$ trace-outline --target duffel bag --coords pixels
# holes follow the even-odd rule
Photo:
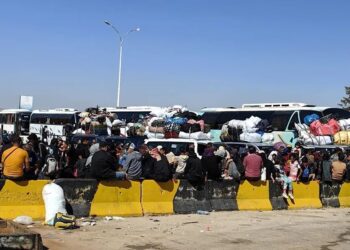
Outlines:
[[[310,127],[310,131],[313,135],[318,136],[322,136],[333,135],[336,133],[340,131],[340,127],[337,121],[333,119],[331,119],[327,124],[323,124],[318,120],[311,123]]]
[[[159,127],[149,126],[148,128],[149,132],[156,133],[162,133],[163,135],[164,131],[164,127]]]
[[[349,145],[350,143],[350,131],[341,131],[337,133],[334,136],[334,143],[336,144],[345,145]]]

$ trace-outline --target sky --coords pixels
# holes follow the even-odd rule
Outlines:
[[[121,106],[151,105],[156,106],[167,106],[180,104],[196,111],[204,107],[238,107],[245,103],[270,102],[302,102],[324,106],[336,106],[345,94],[344,86],[350,86],[350,1],[346,0],[210,0],[143,0],[45,0],[38,1],[0,0],[0,108],[17,108],[20,95],[34,96],[34,109],[72,107],[80,110],[94,106],[116,106],[119,41],[115,32],[103,22],[108,19],[122,34],[138,26],[142,31],[130,33],[124,41],[121,80]]]

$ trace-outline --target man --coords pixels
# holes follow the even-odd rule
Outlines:
[[[92,177],[98,179],[98,180],[115,179],[119,179],[121,180],[126,178],[126,174],[123,172],[118,172],[116,171],[117,163],[114,157],[109,153],[108,152],[108,144],[105,142],[100,142],[99,145],[99,151],[93,154],[91,162],[91,173]]]
[[[155,159],[151,157],[147,145],[144,144],[140,146],[139,151],[141,153],[142,157],[141,162],[142,170],[142,174],[141,176],[145,179],[151,179],[153,178],[154,170]]]
[[[204,184],[205,177],[205,173],[200,159],[197,156],[194,149],[194,145],[190,145],[189,148],[188,154],[189,158],[188,158],[184,173],[186,179],[197,189],[201,189]]]
[[[256,155],[256,151],[255,147],[249,147],[249,154],[245,157],[243,161],[243,165],[245,170],[245,176],[248,181],[259,181],[261,177],[261,169],[263,165],[263,161],[261,157],[257,153]]]
[[[19,180],[23,179],[24,174],[23,167],[27,173],[30,169],[29,158],[27,151],[20,148],[22,143],[22,141],[20,137],[16,136],[12,139],[12,142],[13,146],[5,150],[2,155],[1,162],[3,166],[3,174],[6,180],[7,179],[15,180]]]
[[[154,157],[154,166],[153,179],[160,182],[164,182],[169,181],[172,177],[172,173],[170,170],[169,164],[165,156],[162,156],[159,152],[157,148],[153,148],[151,151],[151,155],[153,159]]]
[[[133,180],[141,179],[140,178],[142,173],[142,168],[141,164],[142,156],[140,152],[136,151],[135,150],[135,146],[132,142],[127,149],[127,154],[124,169],[128,176],[128,179]]]
[[[339,183],[342,183],[344,176],[346,172],[346,165],[344,161],[345,161],[345,157],[344,153],[340,152],[339,154],[338,152],[338,159],[332,162],[331,168],[332,172],[332,180]]]

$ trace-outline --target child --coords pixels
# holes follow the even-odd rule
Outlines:
[[[285,165],[284,163],[280,163],[280,164],[275,165],[276,171],[276,180],[272,179],[273,183],[275,180],[281,182],[283,189],[282,197],[283,196],[287,200],[289,195],[290,200],[294,200],[293,191],[293,187],[291,178],[288,177],[285,173],[283,167]],[[288,196],[287,194],[287,188],[288,189]]]
[[[290,156],[290,167],[289,178],[293,181],[299,181],[299,176],[300,178],[301,171],[299,171],[301,167],[300,166],[298,160],[298,155],[296,153],[292,153]]]

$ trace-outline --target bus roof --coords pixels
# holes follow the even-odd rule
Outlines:
[[[313,105],[309,105],[304,103],[258,103],[254,104],[243,104],[241,108],[235,108],[231,107],[227,108],[205,108],[200,111],[203,112],[229,112],[248,111],[280,111],[301,110],[307,110],[322,111],[331,107],[322,107]]]
[[[23,112],[29,112],[29,113],[32,111],[25,109],[3,109],[5,110],[1,110],[0,113],[3,114],[9,114],[7,113],[13,114]]]
[[[108,112],[128,112],[133,111],[137,112],[144,111],[151,111],[161,109],[161,107],[151,106],[131,106],[127,107],[120,107],[116,108],[112,107],[100,107],[101,110],[104,109]]]
[[[31,113],[38,114],[36,113],[51,114],[71,114],[78,113],[79,111],[75,109],[71,108],[56,108],[58,109],[41,110],[35,110]]]

